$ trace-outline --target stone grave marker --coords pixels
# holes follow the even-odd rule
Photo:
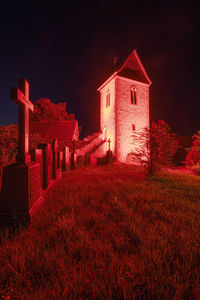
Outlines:
[[[58,162],[57,164],[58,156],[58,144],[57,139],[54,139],[52,145],[52,159],[53,157],[52,166],[53,166],[52,169],[52,177],[55,181],[57,178],[57,166]]]
[[[31,156],[31,160],[36,162],[39,163],[40,169],[40,174],[41,184],[41,188],[45,188],[43,187],[44,185],[44,179],[43,172],[44,172],[43,168],[44,170],[43,165],[43,155],[42,151],[43,153],[42,149],[34,149],[30,151]]]
[[[91,154],[90,157],[90,162],[91,166],[97,166],[97,157],[95,155]]]
[[[90,165],[90,153],[86,153],[85,156],[85,163],[86,167],[88,165]]]
[[[112,151],[110,149],[110,145],[111,141],[109,138],[108,141],[107,140],[109,146],[107,147],[109,148],[107,152],[106,153],[106,163],[108,163],[108,164],[112,162],[113,162]]]
[[[63,150],[63,156],[62,167],[62,171],[66,171],[70,164],[70,158],[69,151],[69,147],[65,146]]]
[[[37,146],[42,150],[43,164],[43,171],[42,175],[43,179],[43,183],[42,188],[45,189],[50,185],[50,182],[52,178],[52,153],[51,144],[47,143],[41,143]]]
[[[79,155],[77,158],[77,164],[80,166],[84,165],[84,156],[83,155]]]
[[[33,111],[34,107],[32,103],[29,99],[29,84],[26,79],[19,79],[19,88],[13,87],[11,89],[11,99],[17,103],[19,112],[18,125],[19,125],[18,152],[16,159],[16,163],[9,166],[5,167],[3,171],[2,188],[2,195],[1,210],[8,213],[15,213],[24,215],[28,218],[33,213],[40,203],[41,197],[40,170],[39,163],[30,161],[29,146],[29,111]]]
[[[56,169],[57,175],[57,179],[60,179],[62,176],[62,167],[63,153],[62,151],[58,151],[57,156],[57,171]]]
[[[76,156],[75,149],[75,140],[72,141],[72,145],[73,149],[72,147],[71,158],[71,163],[70,168],[71,170],[75,169],[75,161],[76,159],[75,154]]]

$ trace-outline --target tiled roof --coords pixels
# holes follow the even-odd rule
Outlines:
[[[74,120],[72,121],[54,121],[50,122],[46,121],[31,121],[30,124],[30,132],[39,134],[44,138],[48,140],[52,140],[56,138],[56,139],[68,142],[72,141],[73,139],[77,139],[79,135],[78,130],[78,121]]]
[[[143,73],[139,70],[134,70],[130,68],[127,67],[127,68],[122,69],[117,75],[128,78],[141,82],[149,84],[147,83],[149,83]]]
[[[118,75],[121,76],[144,83],[149,85],[152,83],[151,82],[139,58],[135,49],[128,58],[121,66],[121,67],[110,76],[98,89],[99,90],[100,90],[109,82]]]

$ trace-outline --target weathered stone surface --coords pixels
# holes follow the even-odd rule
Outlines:
[[[18,117],[19,129],[18,150],[17,161],[21,163],[28,162],[30,161],[29,148],[29,110],[33,111],[34,107],[33,103],[29,100],[29,84],[26,79],[20,79],[19,82],[19,88],[13,87],[11,89],[11,94],[10,92],[11,99],[17,103],[19,107],[18,109],[19,115]]]
[[[128,155],[141,147],[145,148],[145,142],[142,138],[135,141],[133,135],[140,134],[140,132],[146,128],[149,128],[149,89],[151,82],[144,69],[135,50],[134,50],[121,68],[116,72],[104,83],[101,86],[98,90],[100,91],[100,128],[103,133],[104,138],[111,141],[110,148],[107,144],[107,150],[111,150],[118,161],[125,162]],[[109,94],[110,102],[108,105],[107,100]],[[105,155],[105,151],[102,155]]]
[[[112,151],[108,151],[106,152],[106,156],[107,164],[108,164],[113,162],[113,158]]]
[[[69,147],[65,146],[67,147],[64,147],[63,152],[63,156],[62,167],[62,171],[66,171],[70,164],[70,158]]]
[[[38,148],[42,150],[43,168],[42,168],[43,186],[42,184],[43,189],[46,189],[50,184],[50,182],[52,178],[52,149],[51,144],[47,143],[40,143],[38,146]]]
[[[54,139],[52,145],[52,155],[53,159],[52,164],[53,168],[52,166],[52,177],[54,180],[57,179],[57,166],[58,150],[58,143],[56,139]]]
[[[39,164],[40,170],[40,175],[41,187],[44,188],[44,168],[43,161],[44,163],[43,153],[42,149],[35,149],[31,150],[31,160],[37,162]]]
[[[56,169],[57,176],[56,174],[57,179],[60,179],[62,176],[62,167],[63,153],[62,151],[58,151],[57,156],[57,171]]]
[[[84,156],[83,155],[79,155],[77,158],[77,163],[79,166],[84,165]]]
[[[97,157],[95,155],[91,154],[90,157],[90,162],[91,166],[97,166]]]
[[[0,205],[0,209],[3,214],[9,214],[16,213],[29,216],[34,209],[40,201],[41,197],[41,186],[40,167],[39,163],[30,161],[29,146],[29,110],[33,111],[34,107],[29,98],[29,86],[28,82],[24,79],[19,79],[19,88],[11,87],[11,99],[15,101],[19,106],[19,135],[18,148],[17,163],[6,167],[3,169],[2,188],[1,201]]]
[[[116,131],[116,142],[117,156],[120,161],[126,162],[127,155],[132,152],[140,146],[138,140],[136,144],[134,141],[133,134],[137,134],[146,127],[149,127],[149,86],[124,78],[116,78],[116,95],[117,103],[116,112],[117,116]],[[130,88],[133,83],[136,88],[137,92],[137,105],[131,104],[130,97]],[[133,130],[133,125],[134,123],[135,130]]]
[[[90,155],[91,154],[87,153],[85,155],[85,165],[87,165],[85,166],[90,165]]]
[[[5,167],[3,171],[2,190],[2,194],[1,211],[6,212],[25,213],[29,213],[32,208],[34,207],[41,197],[40,169],[39,164],[35,162],[31,162],[24,164],[15,164]]]
[[[73,140],[72,143],[73,148],[71,154],[71,161],[70,168],[71,170],[75,169],[75,164],[77,160],[77,156],[75,152],[75,140]]]

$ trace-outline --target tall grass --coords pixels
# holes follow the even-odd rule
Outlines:
[[[4,299],[129,299],[198,299],[200,291],[199,287],[200,275],[200,178],[196,176],[180,174],[170,171],[166,171],[150,179],[144,179],[142,169],[120,165],[113,165],[104,167],[79,169],[65,173],[64,178],[47,192],[45,204],[33,218],[30,228],[23,229],[10,241],[5,231],[2,235],[0,254],[0,296]]]

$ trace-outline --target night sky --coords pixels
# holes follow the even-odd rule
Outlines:
[[[26,78],[30,84],[30,97],[32,101],[42,97],[48,98],[55,102],[66,101],[68,112],[74,113],[82,129],[82,136],[86,135],[98,130],[99,122],[99,96],[96,90],[114,71],[114,62],[117,57],[117,63],[123,62],[135,48],[152,82],[150,93],[151,119],[156,121],[163,118],[172,128],[174,132],[183,135],[193,135],[200,127],[200,78],[199,74],[200,66],[200,26],[199,9],[195,1],[161,1],[157,2],[147,1],[102,1],[65,1],[61,2],[57,1],[50,1],[45,4],[29,1],[25,3],[19,2],[1,1],[0,12],[0,125],[6,125],[12,123],[17,123],[17,106],[9,97],[11,86],[18,86],[18,78]]]

